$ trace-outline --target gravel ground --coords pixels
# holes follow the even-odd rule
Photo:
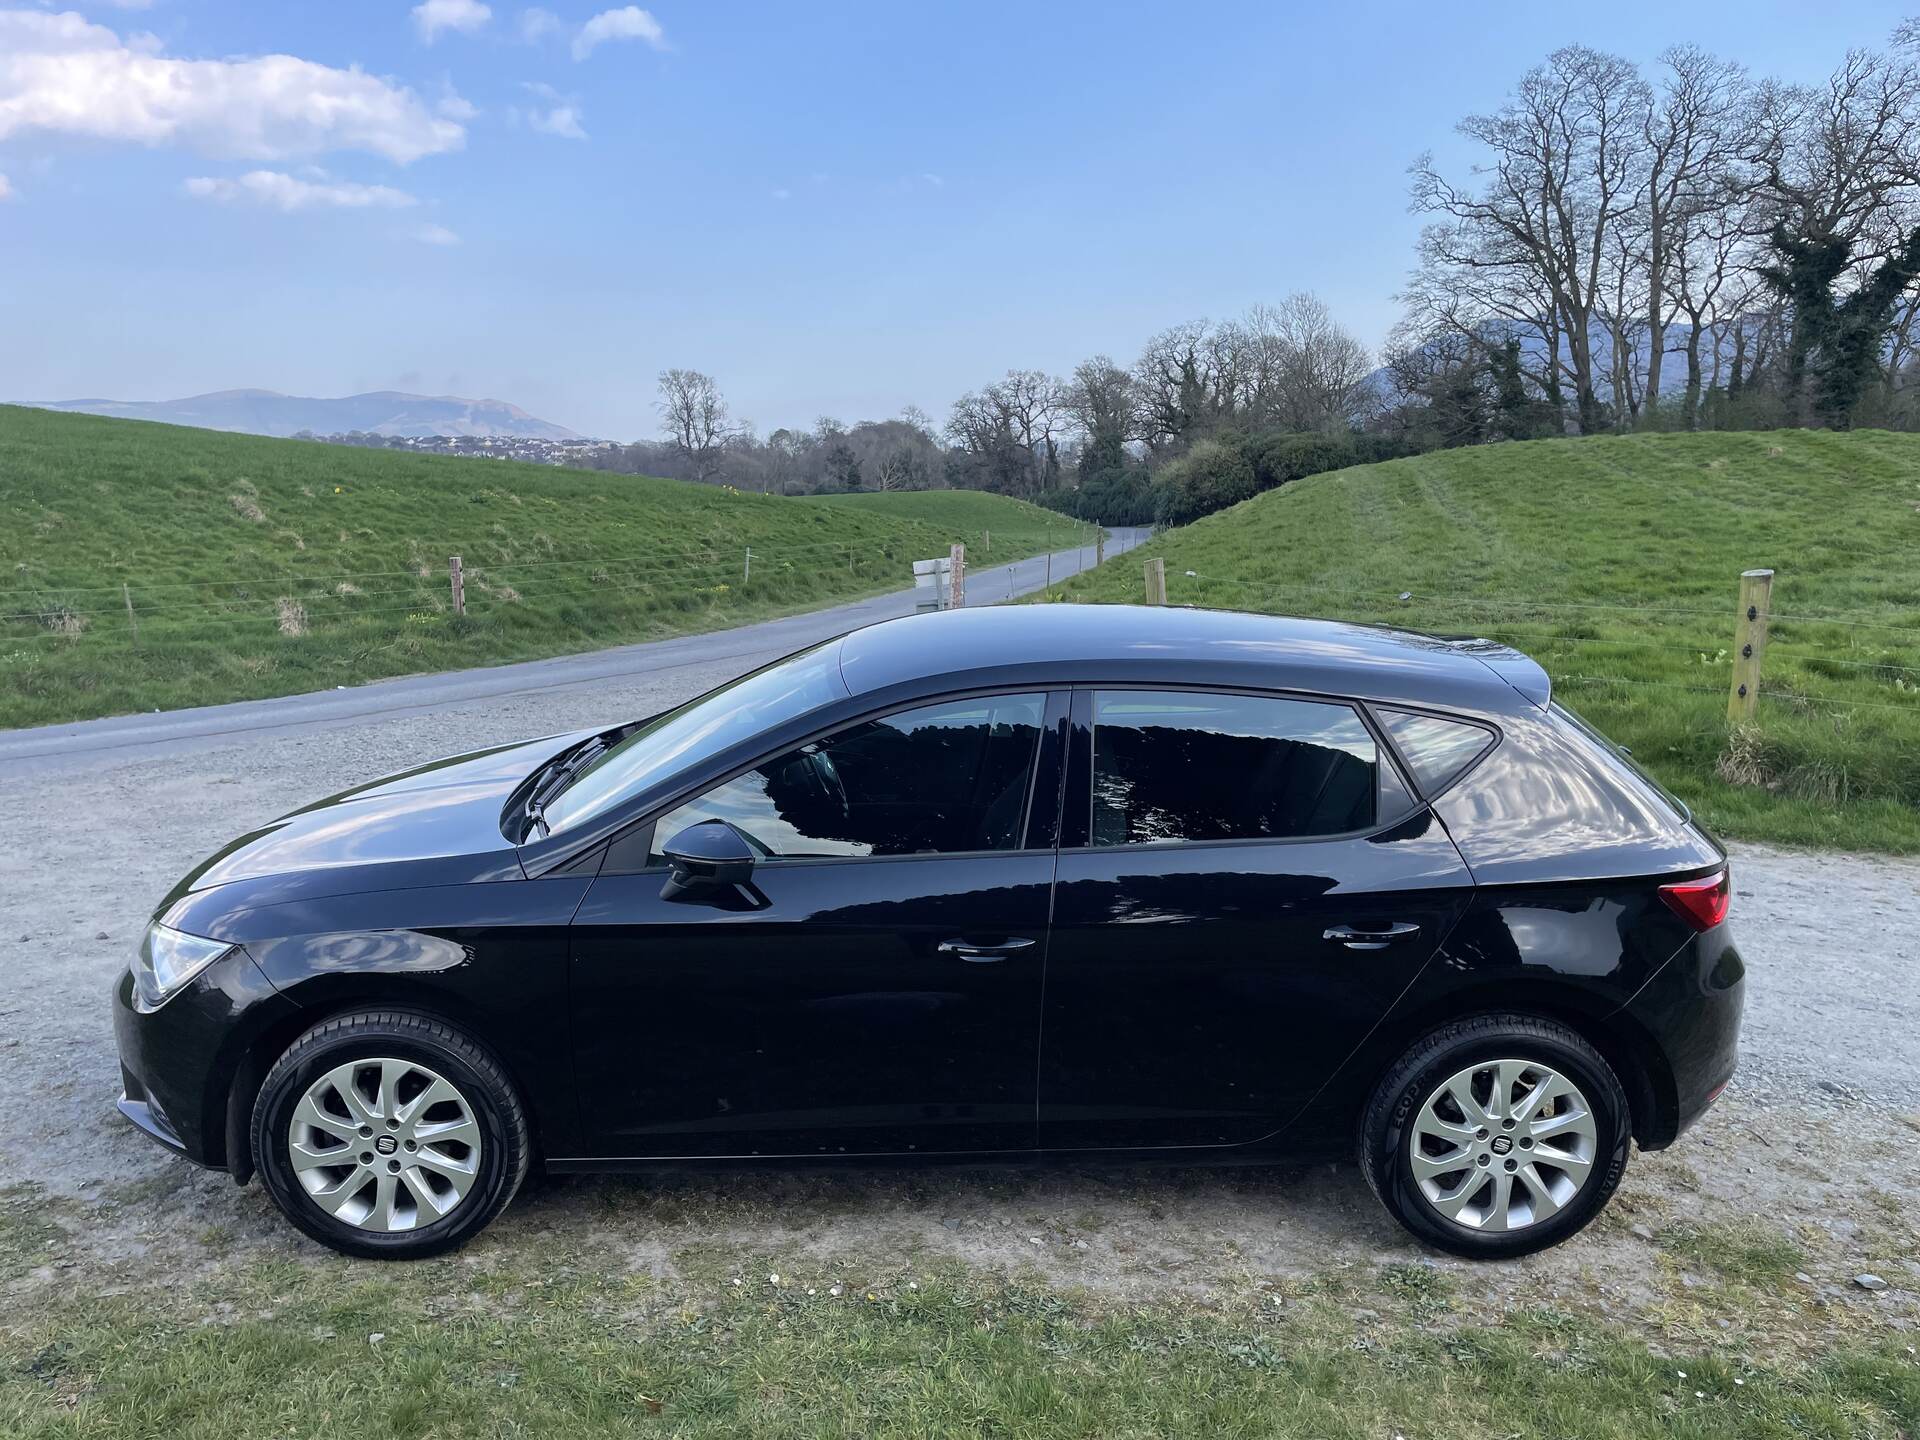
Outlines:
[[[149,1281],[155,1260],[189,1269],[270,1255],[315,1263],[320,1255],[279,1221],[257,1185],[244,1192],[168,1156],[121,1123],[106,996],[155,903],[179,874],[234,835],[315,797],[440,755],[658,710],[773,656],[766,653],[553,693],[488,698],[440,713],[387,716],[290,738],[268,732],[181,754],[114,753],[89,764],[0,772],[0,935],[12,942],[0,1006],[0,1091],[10,1123],[0,1139],[0,1199],[31,1197],[70,1232],[71,1255],[55,1267],[0,1277],[0,1289],[58,1282],[63,1266],[112,1273],[136,1263]],[[1703,1265],[1701,1235],[1763,1230],[1789,1238],[1819,1324],[1920,1324],[1920,861],[1737,848],[1735,923],[1751,973],[1742,1065],[1729,1097],[1671,1152],[1635,1158],[1617,1203],[1585,1237],[1527,1262],[1470,1268],[1470,1289],[1493,1311],[1527,1298],[1584,1299],[1670,1329]],[[553,1243],[560,1251],[611,1252],[663,1271],[689,1246],[942,1255],[1126,1294],[1220,1287],[1247,1275],[1312,1274],[1333,1266],[1428,1262],[1380,1213],[1351,1167],[1225,1173],[951,1173],[703,1177],[662,1181],[565,1179],[534,1188],[479,1244]],[[1868,1269],[1892,1282],[1875,1294],[1850,1282]]]

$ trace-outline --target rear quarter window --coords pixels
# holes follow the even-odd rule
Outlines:
[[[1552,701],[1548,707],[1550,713],[1594,744],[1622,765],[1683,822],[1691,823],[1693,818],[1689,807],[1669,791],[1632,757],[1629,751],[1607,737],[1577,713],[1558,701]]]
[[[1459,720],[1388,709],[1376,709],[1376,716],[1407,764],[1422,792],[1429,797],[1444,789],[1492,746],[1498,736],[1487,727]]]

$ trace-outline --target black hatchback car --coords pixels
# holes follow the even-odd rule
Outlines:
[[[453,758],[332,797],[234,842],[167,897],[115,999],[126,1116],[161,1142],[244,1183],[257,1171],[294,1225],[360,1256],[420,1256],[463,1242],[506,1206],[532,1165],[577,1172],[696,1162],[1126,1160],[1239,1163],[1353,1151],[1386,1207],[1424,1241],[1469,1256],[1508,1256],[1555,1243],[1585,1225],[1617,1186],[1630,1146],[1665,1147],[1716,1097],[1734,1069],[1744,970],[1725,923],[1730,881],[1724,851],[1616,748],[1555,702],[1539,666],[1503,646],[1342,624],[1205,611],[1052,605],[952,612],[880,624],[798,654],[648,720]]]

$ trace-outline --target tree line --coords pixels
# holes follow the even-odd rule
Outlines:
[[[1454,181],[1426,155],[1412,166],[1412,200],[1431,220],[1423,230],[1403,320],[1385,356],[1395,395],[1411,407],[1404,419],[1438,443],[1645,428],[1911,425],[1920,251],[1920,29],[1909,21],[1883,50],[1850,51],[1824,83],[1809,86],[1750,76],[1740,65],[1689,45],[1664,52],[1650,77],[1626,59],[1577,45],[1557,51],[1526,75],[1501,109],[1459,123],[1477,151],[1469,178]]]
[[[1908,428],[1920,421],[1920,292],[1920,25],[1909,21],[1884,49],[1850,51],[1824,83],[1806,86],[1750,76],[1740,65],[1692,46],[1667,50],[1649,75],[1627,59],[1578,45],[1561,49],[1524,75],[1501,108],[1458,123],[1475,154],[1460,178],[1423,155],[1410,167],[1412,204],[1426,216],[1399,324],[1377,358],[1310,293],[1255,308],[1236,320],[1178,324],[1150,338],[1130,365],[1094,355],[1063,376],[1017,368],[952,400],[944,425],[913,406],[890,419],[778,429],[763,437],[734,417],[712,376],[675,368],[658,377],[662,438],[602,452],[585,463],[782,493],[963,487],[1008,493],[1108,523],[1180,523],[1305,474],[1437,447],[1604,431],[1872,424]]]

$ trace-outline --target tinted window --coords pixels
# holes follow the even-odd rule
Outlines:
[[[941,703],[871,721],[808,745],[734,778],[663,817],[655,827],[654,864],[663,844],[691,824],[718,817],[734,824],[770,858],[892,855],[1014,849],[1021,843],[1030,779],[1045,697],[1025,694]]]
[[[546,805],[544,813],[550,835],[558,833],[622,801],[642,787],[750,738],[755,733],[796,719],[811,710],[848,694],[839,669],[838,641],[781,660],[719,688],[652,722],[593,761]]]
[[[1493,743],[1495,736],[1487,728],[1464,722],[1379,708],[1375,714],[1406,761],[1423,792],[1431,796],[1445,787]]]
[[[1220,694],[1114,691],[1095,695],[1092,842],[1099,846],[1157,842],[1296,837],[1340,833],[1366,827],[1374,821],[1377,754],[1373,736],[1352,708],[1338,704]]]

